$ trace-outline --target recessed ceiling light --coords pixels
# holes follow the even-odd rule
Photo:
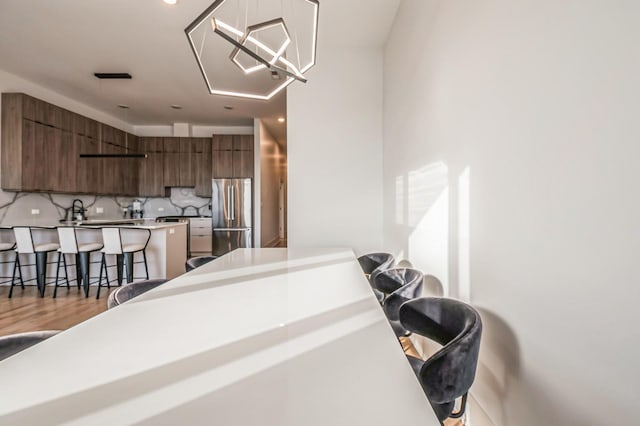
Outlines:
[[[235,109],[231,106],[225,105],[224,108],[226,110],[232,110]]]
[[[285,122],[285,118],[284,117],[280,117],[279,119],[278,117],[278,122],[283,123]]]
[[[174,104],[175,105],[171,105],[171,108],[174,109],[178,110],[182,109],[182,106]]]
[[[166,4],[173,5],[175,5],[177,2],[177,0],[163,0]]]
[[[124,104],[118,104],[117,107],[123,109],[129,109],[130,107],[128,105]]]

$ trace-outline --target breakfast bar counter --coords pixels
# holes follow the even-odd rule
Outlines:
[[[40,425],[61,424],[145,424],[162,425],[191,424],[254,426],[401,425],[440,425],[436,418],[351,250],[335,249],[239,249],[0,362],[0,424]]]
[[[185,223],[156,223],[154,219],[126,219],[122,220],[92,220],[76,222],[41,221],[26,220],[3,225],[5,233],[11,233],[11,227],[31,227],[33,242],[37,244],[58,242],[57,227],[78,227],[77,238],[78,243],[102,243],[101,229],[107,227],[121,228],[120,236],[123,243],[144,243],[149,237],[146,253],[150,279],[172,279],[183,273],[187,254],[187,228]],[[96,282],[99,274],[100,260],[98,252],[92,260],[90,276],[94,286]],[[52,253],[49,257],[47,276],[53,278],[56,274],[56,255]],[[146,277],[143,263],[134,263],[134,278]],[[0,272],[2,276],[12,276],[12,264],[6,263],[1,265]],[[35,275],[35,268],[23,268],[23,275],[26,280],[32,279]],[[2,236],[4,242],[14,239],[10,236]],[[31,259],[23,259],[22,264],[32,263]],[[108,259],[109,266],[115,264],[115,259]],[[111,277],[115,278],[115,271],[110,270]],[[76,272],[70,268],[71,276]],[[141,259],[135,258],[136,262]]]

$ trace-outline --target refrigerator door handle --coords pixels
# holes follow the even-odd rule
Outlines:
[[[232,213],[230,214],[232,215],[231,220],[235,220],[235,188],[234,186],[230,186],[231,192],[231,193]]]
[[[226,205],[227,209],[226,216],[227,216],[227,220],[231,220],[231,213],[232,209],[231,202],[232,204],[231,197],[231,191],[230,186],[227,186],[226,190],[227,194],[227,201]]]

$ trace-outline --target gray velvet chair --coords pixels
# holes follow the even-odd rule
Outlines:
[[[186,272],[189,272],[199,267],[216,259],[217,259],[217,256],[198,256],[200,257],[195,257],[191,258],[186,261],[185,266]]]
[[[381,272],[375,276],[372,283],[372,287],[382,295],[380,302],[383,306],[386,314],[397,336],[405,336],[410,333],[403,328],[399,321],[399,310],[402,304],[418,297],[422,294],[424,276],[422,272],[418,270],[410,268],[392,268]]]
[[[444,346],[439,351],[425,361],[408,355],[409,361],[421,384],[438,418],[442,422],[449,417],[458,418],[464,414],[468,391],[474,380],[477,366],[482,328],[481,318],[477,311],[468,304],[453,299],[441,298],[419,298],[404,303],[399,309],[399,317],[403,327],[412,332],[433,340]],[[456,399],[462,397],[460,409],[454,413]]]
[[[119,287],[110,294],[107,301],[107,309],[111,309],[125,302],[159,286],[167,282],[167,280],[161,279],[157,279],[153,280],[150,280],[134,282],[129,284],[126,284],[121,287]]]
[[[360,256],[358,259],[359,264],[370,284],[371,284],[374,277],[379,273],[393,266],[395,260],[393,255],[388,253],[370,253]],[[384,296],[379,291],[374,288],[373,290],[379,301]]]
[[[0,361],[5,359],[43,341],[59,333],[61,330],[51,330],[49,331],[40,331],[20,333],[0,337]]]

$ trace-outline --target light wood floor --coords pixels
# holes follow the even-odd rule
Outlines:
[[[53,288],[48,288],[44,298],[38,297],[36,286],[27,286],[24,292],[20,287],[15,288],[12,299],[8,299],[9,288],[2,286],[0,290],[0,336],[19,332],[43,330],[64,330],[82,322],[106,310],[109,291],[103,288],[100,299],[96,300],[95,295],[96,288],[92,288],[89,298],[85,298],[83,292],[73,287],[69,290],[59,287],[56,300],[52,298]],[[411,342],[408,338],[400,338],[404,352],[417,357],[419,356]],[[461,420],[450,419],[444,422],[445,426],[465,426]]]
[[[26,286],[25,291],[18,287],[14,288],[13,297],[8,299],[9,287],[1,286],[0,291],[0,336],[19,332],[43,330],[64,330],[82,322],[106,310],[108,294],[107,289],[102,289],[100,299],[95,299],[96,289],[92,286],[89,298],[85,298],[83,292],[73,287],[69,290],[59,287],[56,299],[52,298],[53,288],[48,287],[44,299],[37,296],[37,286]]]

